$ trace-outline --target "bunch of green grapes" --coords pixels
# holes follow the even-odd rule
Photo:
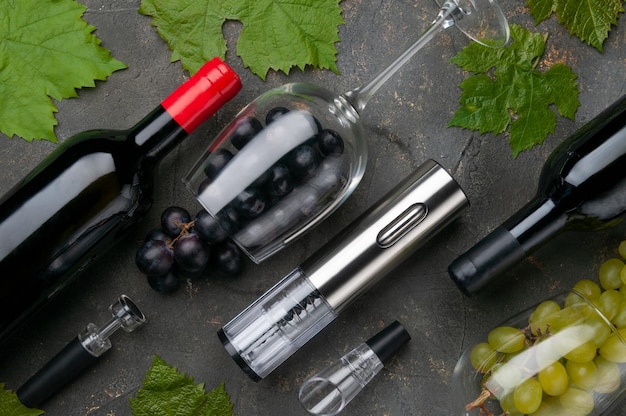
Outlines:
[[[480,409],[480,414],[491,414],[484,405],[486,401],[496,399],[506,415],[559,416],[585,416],[591,414],[595,407],[620,387],[620,375],[626,360],[626,240],[619,244],[620,258],[611,258],[602,264],[599,271],[599,283],[586,279],[579,281],[561,304],[552,299],[540,303],[531,313],[526,327],[499,326],[488,334],[487,340],[474,346],[470,353],[470,363],[482,376],[483,393],[477,400],[467,405],[467,410]]]

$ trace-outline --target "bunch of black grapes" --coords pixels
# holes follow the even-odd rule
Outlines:
[[[174,292],[179,286],[181,279],[198,277],[208,272],[212,269],[229,276],[238,274],[242,269],[244,262],[244,255],[238,246],[233,242],[210,214],[204,210],[199,211],[193,219],[186,209],[176,206],[172,206],[165,209],[161,215],[160,226],[149,232],[136,253],[135,262],[139,270],[146,275],[150,286],[157,291],[164,293]]]

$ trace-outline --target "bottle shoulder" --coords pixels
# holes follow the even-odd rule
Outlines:
[[[101,143],[101,144],[110,143],[111,145],[125,143],[128,141],[129,136],[129,132],[125,130],[116,130],[94,129],[92,130],[86,130],[73,135],[60,143],[58,148],[61,152],[67,148],[81,144],[85,142],[89,142],[94,144]]]
[[[573,143],[565,143],[556,149],[545,164],[540,177],[539,188],[545,192],[555,192],[562,193],[579,192],[584,189],[584,193],[592,194],[605,192],[616,185],[624,176],[623,166],[626,162],[626,120],[613,120],[612,124],[588,136],[580,136]]]

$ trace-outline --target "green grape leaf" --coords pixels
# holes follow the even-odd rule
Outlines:
[[[604,42],[613,25],[616,25],[620,13],[624,12],[623,0],[527,0],[526,3],[537,24],[550,17],[553,13],[557,15],[559,22],[566,27],[571,34],[577,36],[583,41],[602,52]]]
[[[13,416],[36,416],[44,414],[44,411],[37,409],[27,407],[23,405],[15,393],[9,390],[5,389],[5,384],[0,382],[0,415]]]
[[[237,54],[242,58],[244,65],[263,80],[270,69],[288,73],[293,66],[304,70],[306,65],[329,69],[337,73],[335,43],[339,41],[338,26],[344,23],[337,0],[142,0],[139,12],[153,17],[152,22],[160,35],[168,44],[172,52],[172,61],[180,60],[184,68],[194,74],[201,65],[215,56],[225,57],[227,46],[221,29],[226,20],[237,20],[243,24],[237,43]]]
[[[100,40],[91,33],[96,29],[81,19],[86,7],[73,0],[42,1],[38,0],[1,0],[0,5],[0,89],[0,131],[9,137],[16,135],[28,140],[41,139],[58,142],[53,128],[58,124],[54,115],[57,109],[51,98],[58,101],[78,96],[76,90],[83,87],[95,87],[95,80],[104,80],[114,71],[125,68],[124,64],[112,58],[108,51],[100,46]]]
[[[533,33],[516,25],[511,25],[511,44],[503,48],[490,48],[472,42],[450,60],[463,69],[474,73],[460,84],[462,91],[460,105],[448,125],[479,131],[481,134],[489,132],[500,134],[508,130],[510,146],[515,158],[521,152],[543,143],[548,134],[553,133],[557,120],[556,114],[550,109],[553,105],[560,116],[573,119],[579,106],[576,76],[570,67],[560,63],[554,64],[545,73],[536,68],[545,50],[545,39],[542,35]]]
[[[170,366],[159,357],[155,356],[151,367],[147,373],[142,385],[135,398],[130,398],[131,410],[135,416],[231,416],[233,412],[233,405],[226,391],[223,383],[209,393],[205,393],[203,383],[195,385],[192,378],[180,373],[177,369]]]

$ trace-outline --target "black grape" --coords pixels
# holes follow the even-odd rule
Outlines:
[[[169,243],[173,240],[172,239],[169,235],[160,228],[155,228],[150,231],[146,236],[144,240],[144,241],[157,240],[164,241],[165,243]]]
[[[237,124],[233,130],[230,135],[231,142],[234,147],[239,150],[243,148],[251,139],[263,129],[262,125],[256,118],[252,117],[248,117],[238,120]]]
[[[257,188],[250,187],[241,192],[235,199],[233,203],[236,210],[243,216],[250,219],[258,217],[265,209],[267,202],[267,196]]]
[[[213,179],[209,178],[205,178],[198,187],[197,194],[199,195],[203,193],[213,181]]]
[[[180,236],[176,243],[174,249],[174,257],[179,271],[188,275],[196,275],[202,272],[205,268],[210,258],[210,251],[208,245],[202,242],[198,234],[196,233],[191,233]]]
[[[266,120],[265,118],[266,125],[267,125],[274,121],[283,115],[289,112],[290,110],[284,107],[275,107],[270,110],[266,115]]]
[[[296,176],[308,176],[314,173],[321,160],[319,152],[314,148],[305,144],[297,147],[286,156],[285,161],[291,172]]]
[[[214,217],[209,214],[206,210],[201,210],[196,215],[194,223],[194,227],[199,236],[206,242],[211,244],[218,243],[225,240],[228,236],[227,232],[218,223]]]
[[[160,220],[162,229],[169,235],[174,238],[178,237],[183,228],[183,225],[191,222],[191,217],[188,211],[181,207],[176,206],[172,206],[165,209],[162,214]]]
[[[233,153],[226,149],[220,149],[209,156],[209,160],[204,168],[204,172],[206,176],[210,179],[215,179],[219,173],[233,157]]]
[[[344,149],[344,142],[340,135],[335,130],[325,129],[320,132],[318,139],[318,146],[322,154],[326,156],[331,155],[339,155],[343,153]]]
[[[177,290],[179,285],[179,279],[175,270],[173,268],[165,274],[160,276],[147,276],[148,283],[150,287],[158,292],[163,293],[171,293]]]
[[[136,253],[135,260],[136,265],[141,272],[147,275],[163,275],[169,271],[174,262],[174,254],[171,248],[162,240],[149,240],[144,242]]]
[[[239,247],[232,241],[228,240],[215,246],[213,250],[213,255],[215,267],[218,271],[226,275],[231,276],[240,273],[243,267],[243,254]]]
[[[294,186],[294,182],[291,176],[289,169],[286,165],[280,163],[273,166],[271,170],[272,178],[269,186],[270,190],[269,189],[270,195],[279,197],[283,196],[287,194],[292,190]]]
[[[217,219],[221,227],[230,235],[235,233],[242,227],[242,222],[241,215],[237,212],[235,208],[230,205],[228,205],[221,210],[216,216]]]

